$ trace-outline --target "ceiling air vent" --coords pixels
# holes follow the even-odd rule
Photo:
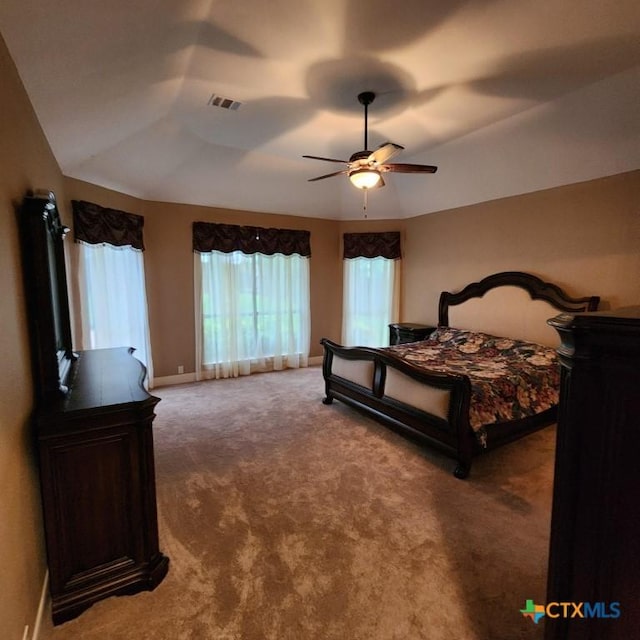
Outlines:
[[[207,104],[211,106],[218,107],[223,109],[232,110],[238,110],[242,103],[229,98],[223,97],[213,93],[209,99]]]

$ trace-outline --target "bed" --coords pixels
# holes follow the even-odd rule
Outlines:
[[[599,303],[599,296],[575,298],[569,296],[559,287],[524,272],[501,272],[467,285],[456,293],[442,292],[439,299],[438,326],[427,340],[385,348],[346,347],[324,338],[323,375],[325,383],[324,404],[330,404],[337,398],[395,429],[438,447],[457,461],[453,475],[461,479],[468,476],[475,456],[522,437],[556,421],[560,371],[555,352],[559,337],[545,321],[563,312],[596,311]],[[491,390],[494,404],[487,404]],[[520,358],[517,367],[511,357]],[[439,349],[445,357],[438,360]]]

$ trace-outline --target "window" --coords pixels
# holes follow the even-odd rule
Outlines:
[[[398,297],[400,269],[400,236],[398,232],[387,232],[383,233],[344,233],[344,267],[342,343],[346,345],[378,347],[389,345],[389,324],[397,320],[399,303]]]
[[[397,301],[395,295],[396,261],[381,257],[371,258],[358,257],[344,260],[343,341],[344,345],[378,347],[388,345],[389,337],[389,324],[397,319]]]
[[[79,279],[82,337],[80,342],[83,349],[122,347],[134,347],[136,356],[147,368],[147,384],[152,387],[153,371],[150,343],[144,269],[142,233],[143,216],[108,209],[83,201],[73,201],[75,239],[79,247]]]
[[[308,366],[310,336],[309,257],[294,253],[290,255],[237,251],[228,252],[213,250],[202,252],[195,250],[194,255],[194,269],[196,316],[196,374],[199,379],[235,377],[255,372]],[[256,230],[253,236],[258,236],[261,230]]]
[[[79,243],[79,269],[82,333],[82,349],[121,347],[135,347],[135,355],[147,368],[148,378],[152,380],[152,364],[148,325],[143,256],[142,252],[129,247],[114,247],[110,245],[90,245]]]

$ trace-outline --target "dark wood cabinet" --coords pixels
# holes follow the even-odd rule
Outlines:
[[[56,624],[76,616],[96,601],[112,595],[121,595],[154,588],[166,574],[169,560],[159,551],[156,507],[152,426],[157,399],[143,389],[144,366],[126,348],[80,351],[74,365],[71,393],[35,414],[49,570],[53,620]]]
[[[63,242],[67,230],[61,223],[53,193],[44,192],[27,197],[20,212],[20,227],[26,299],[28,308],[34,390],[33,428],[39,464],[53,622],[57,624],[74,617],[100,599],[155,588],[167,573],[169,560],[159,551],[156,504],[152,426],[155,406],[159,400],[145,391],[143,384],[145,369],[128,348],[92,350],[74,353],[72,349]]]
[[[586,314],[563,314],[549,321],[561,336],[560,358],[563,366],[558,426],[548,580],[547,603],[589,603],[581,607],[582,618],[570,607],[567,616],[545,616],[545,640],[626,640],[637,636],[640,625],[640,554],[637,547],[640,536],[640,467],[638,460],[640,449],[640,307],[615,311]]]
[[[390,335],[390,345],[394,345],[417,341],[426,339],[435,329],[436,327],[427,325],[411,323],[394,323],[389,325]]]

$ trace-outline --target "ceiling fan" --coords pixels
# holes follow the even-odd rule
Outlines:
[[[436,166],[428,165],[400,163],[387,163],[391,158],[405,148],[400,145],[390,142],[383,143],[373,152],[367,150],[368,138],[368,106],[375,100],[375,92],[362,92],[357,96],[358,100],[364,107],[364,150],[353,153],[349,160],[344,160],[307,155],[301,157],[348,165],[345,169],[309,179],[309,181],[316,181],[343,174],[348,174],[350,180],[355,187],[362,189],[380,188],[385,185],[382,174],[388,172],[411,173],[434,173],[438,170]]]

